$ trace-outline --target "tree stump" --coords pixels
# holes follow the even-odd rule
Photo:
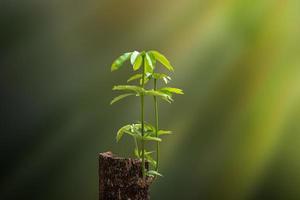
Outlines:
[[[106,152],[104,153],[100,153],[99,158],[99,200],[150,200],[149,191],[149,187],[152,181],[151,177],[146,177],[145,180],[142,177],[142,165],[141,161],[137,159],[117,157],[110,152]],[[148,170],[148,163],[146,163],[146,167]]]

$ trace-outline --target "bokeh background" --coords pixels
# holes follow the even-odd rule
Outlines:
[[[119,0],[88,0],[84,1],[68,0],[0,0],[1,49],[0,62],[0,123],[1,127],[0,150],[0,198],[4,200],[16,199],[47,200],[60,199],[89,200],[98,198],[97,156],[99,152],[110,150],[122,156],[130,156],[133,143],[127,137],[118,145],[115,141],[116,130],[122,125],[139,119],[139,102],[137,98],[127,99],[113,106],[109,105],[110,99],[116,95],[111,89],[113,85],[125,83],[131,73],[128,67],[114,73],[110,73],[110,64],[121,53],[134,50],[157,49],[168,57],[175,68],[171,85],[185,89],[185,96],[177,96],[174,104],[160,103],[160,123],[162,128],[172,130],[175,134],[163,141],[161,171],[165,175],[151,187],[151,199],[228,200],[296,200],[300,199],[300,0],[167,0],[163,1]],[[152,105],[150,100],[147,106],[147,121],[153,121]]]

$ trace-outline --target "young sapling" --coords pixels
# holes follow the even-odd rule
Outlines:
[[[140,98],[140,122],[126,125],[120,128],[117,133],[116,139],[118,143],[124,134],[126,134],[133,137],[134,143],[134,155],[142,161],[142,175],[144,179],[147,176],[162,176],[158,171],[159,167],[159,143],[163,142],[160,135],[171,134],[171,131],[163,130],[159,129],[158,99],[159,98],[171,103],[173,100],[172,94],[183,94],[182,90],[178,88],[168,87],[158,88],[158,80],[162,80],[167,84],[171,79],[168,75],[155,72],[156,66],[158,62],[169,71],[174,71],[174,69],[166,57],[157,51],[141,51],[143,52],[134,51],[125,53],[114,61],[111,67],[111,72],[119,69],[124,65],[126,61],[130,60],[131,65],[134,72],[141,71],[128,78],[127,83],[136,80],[140,81],[135,85],[118,85],[113,87],[113,90],[123,91],[128,92],[115,97],[111,102],[111,104],[130,96],[136,96]],[[145,122],[145,96],[153,96],[154,107],[155,125]],[[156,142],[156,160],[150,155],[154,152],[145,150],[145,142],[152,141]],[[147,89],[146,84],[153,78],[153,88]],[[150,163],[152,167],[150,170],[145,168],[145,163],[146,161]]]

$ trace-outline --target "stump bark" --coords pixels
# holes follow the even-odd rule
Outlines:
[[[117,157],[110,152],[99,153],[99,200],[150,200],[149,191],[149,187],[152,181],[150,177],[142,178],[142,165],[141,161],[137,159]],[[148,163],[146,163],[146,169],[148,169]]]

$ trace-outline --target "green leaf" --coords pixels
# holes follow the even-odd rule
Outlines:
[[[151,90],[146,90],[145,93],[146,95],[155,96],[161,97],[162,99],[170,103],[173,101],[172,97],[168,94],[161,91]]]
[[[138,79],[142,77],[142,74],[136,74],[132,76],[126,81],[128,82]]]
[[[146,157],[147,156],[153,154],[155,152],[153,151],[148,151],[150,152],[146,151],[145,152]]]
[[[162,79],[164,77],[169,77],[165,74],[161,73],[153,73],[152,76],[154,79]]]
[[[148,73],[152,74],[153,73],[153,69],[154,69],[152,61],[149,55],[146,53],[145,56],[144,62],[145,70],[145,74]]]
[[[147,122],[144,122],[144,126],[146,130],[148,130],[155,131],[155,127],[151,124]]]
[[[149,136],[144,135],[143,140],[153,141],[160,142],[162,141],[162,139],[157,137]]]
[[[166,85],[167,83],[168,85],[169,80],[168,79],[164,77],[163,79]]]
[[[152,158],[150,154],[146,154],[145,152],[146,161],[147,160],[153,168],[156,168],[157,164],[157,162]]]
[[[144,122],[144,129],[146,133],[148,131],[155,132],[155,127],[151,124],[145,121]],[[135,126],[137,129],[141,129],[141,123],[139,120],[137,125],[136,123]]]
[[[163,79],[166,85],[167,84],[170,82],[171,79],[168,75],[167,77],[163,77]]]
[[[156,61],[157,60],[170,71],[174,71],[174,69],[166,57],[157,51],[153,51],[155,50],[149,52],[155,57]]]
[[[142,136],[141,129],[141,124],[133,124],[130,129],[128,134],[134,137],[139,140],[149,140],[156,141],[160,142],[162,140],[159,138],[155,138],[153,135],[153,131],[150,130],[150,132],[144,125],[144,131],[145,129],[144,136]],[[128,130],[124,130],[125,132]]]
[[[147,156],[151,157],[151,154],[155,153],[153,152],[155,151],[148,151],[144,150],[144,154]],[[140,155],[142,152],[141,150]]]
[[[140,153],[136,147],[134,150],[134,155],[138,158],[140,158]]]
[[[145,57],[147,62],[152,69],[154,69],[153,63],[151,58],[147,52],[145,55]]]
[[[135,93],[125,93],[127,94],[123,94],[116,97],[110,102],[111,105],[116,102],[126,97],[133,95],[135,95]]]
[[[152,76],[152,74],[147,72],[145,74],[146,79],[147,78],[151,78]]]
[[[150,79],[149,78],[145,76],[144,79],[144,85],[148,83]],[[142,77],[140,80],[140,85],[142,85]]]
[[[138,55],[138,56],[135,60],[133,67],[134,72],[135,71],[138,70],[141,66],[143,59],[144,58],[140,55]]]
[[[167,130],[159,130],[157,134],[159,135],[157,136],[164,135],[168,135],[172,134],[172,132]]]
[[[153,67],[154,70],[156,63],[156,59],[154,55],[151,53],[149,52],[147,53],[151,60]]]
[[[152,76],[153,78],[158,80],[159,79],[163,79],[163,81],[167,84],[171,79],[171,77],[165,74],[159,73],[153,73]]]
[[[125,133],[139,140],[143,140],[143,138],[140,131],[138,130],[140,126],[140,124],[133,124],[129,125],[126,125],[120,128],[117,133],[117,137],[116,135],[117,143],[120,140]],[[149,141],[151,138],[150,139],[147,138]]]
[[[167,92],[179,94],[184,94],[182,90],[178,88],[166,87],[162,88],[158,91],[162,91],[165,92],[166,91]]]
[[[140,132],[136,130],[132,131],[128,130],[124,130],[124,133],[126,133],[131,136],[139,140],[142,140],[142,137]]]
[[[163,175],[158,172],[154,170],[150,170],[146,172],[146,175],[151,176],[158,176],[163,177]]]
[[[111,67],[111,71],[114,71],[119,69],[124,63],[126,61],[129,59],[132,53],[133,52],[128,52],[126,53],[125,53],[119,57],[112,63]]]
[[[130,130],[131,126],[132,125],[126,125],[122,127],[118,130],[116,138],[116,139],[118,143],[124,134],[126,130]]]
[[[138,94],[144,93],[145,90],[141,87],[133,85],[116,85],[118,86],[114,86],[113,89],[114,90],[124,90],[133,91],[137,93]]]
[[[149,82],[150,78],[146,77],[145,76],[144,83],[145,84],[147,84]]]
[[[130,59],[131,64],[134,65],[134,64],[136,60],[136,58],[141,54],[137,51],[133,51],[135,52],[132,52]]]

